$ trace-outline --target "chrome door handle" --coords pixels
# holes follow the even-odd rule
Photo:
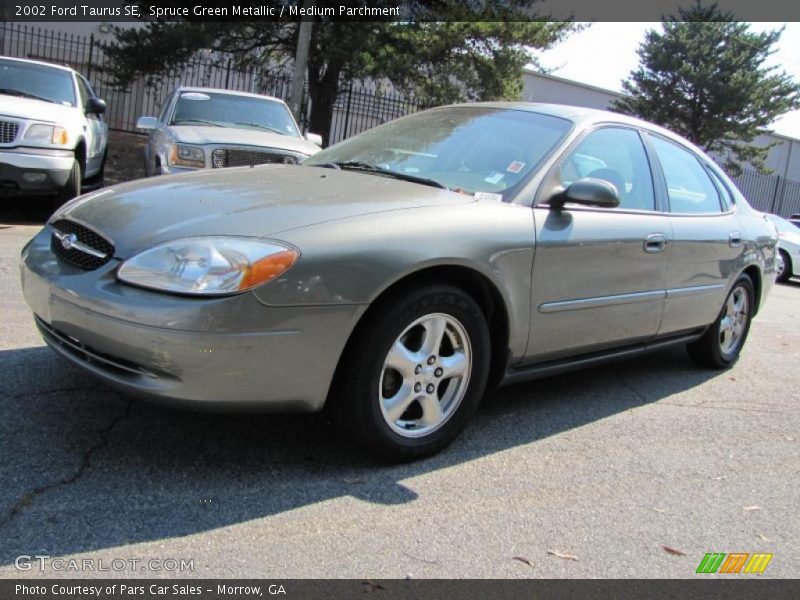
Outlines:
[[[729,234],[729,246],[734,248],[742,246],[743,242],[741,233],[737,231],[738,232],[733,232]]]
[[[645,238],[643,250],[648,253],[655,253],[663,251],[667,247],[668,239],[666,235],[661,233],[652,233]]]

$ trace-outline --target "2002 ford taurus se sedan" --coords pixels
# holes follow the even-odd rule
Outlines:
[[[45,340],[62,356],[125,391],[162,402],[234,409],[315,411],[330,405],[343,427],[372,450],[397,461],[433,454],[453,439],[474,412],[487,386],[519,381],[681,343],[696,361],[713,368],[724,368],[737,361],[751,323],[776,277],[776,227],[749,206],[728,178],[708,157],[679,137],[649,123],[606,112],[545,105],[483,103],[432,109],[380,126],[323,151],[298,166],[276,165],[181,175],[158,181],[137,181],[78,198],[55,213],[22,253],[22,286]]]

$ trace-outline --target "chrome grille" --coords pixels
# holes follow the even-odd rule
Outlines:
[[[94,231],[78,223],[64,219],[61,219],[52,224],[51,249],[57,258],[67,263],[85,270],[93,270],[107,263],[114,256],[114,248],[113,244]],[[70,236],[70,243],[64,244],[64,236]],[[82,250],[81,245],[90,251]]]
[[[5,144],[12,143],[16,139],[19,129],[19,125],[17,122],[4,120],[0,120],[0,143]]]
[[[263,164],[298,164],[298,159],[294,155],[277,152],[270,152],[230,148],[218,148],[213,150],[211,155],[213,168],[219,168],[245,166],[251,166]]]

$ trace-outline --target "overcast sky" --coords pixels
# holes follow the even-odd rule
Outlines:
[[[638,64],[637,48],[649,28],[660,28],[660,23],[642,23],[632,22],[620,23],[602,22],[593,24],[586,29],[570,36],[563,42],[540,56],[541,65],[551,70],[554,75],[616,91],[621,91],[621,82]],[[800,23],[751,23],[754,32],[786,26],[776,53],[769,58],[770,65],[777,65],[800,82]],[[774,130],[781,134],[800,139],[800,111],[795,111],[784,116],[774,124]]]

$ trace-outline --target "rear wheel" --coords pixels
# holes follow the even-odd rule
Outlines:
[[[730,367],[737,361],[748,334],[755,304],[754,300],[755,296],[752,281],[747,275],[741,275],[734,284],[717,319],[700,339],[687,346],[688,354],[697,362],[705,366],[720,369]]]
[[[482,397],[488,376],[490,345],[488,327],[483,313],[473,298],[458,288],[445,285],[429,285],[401,295],[376,307],[366,318],[347,347],[335,389],[339,426],[367,449],[393,461],[415,460],[439,451],[454,439],[475,411]]]
[[[778,270],[776,278],[776,282],[782,283],[786,281],[791,277],[793,267],[790,257],[786,251],[781,249],[779,251],[778,266]]]

